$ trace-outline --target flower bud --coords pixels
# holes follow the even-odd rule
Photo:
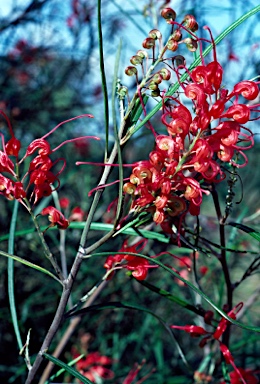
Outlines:
[[[6,143],[5,148],[7,155],[12,155],[17,157],[19,153],[21,146],[21,144],[19,140],[14,137],[13,137]]]
[[[118,89],[118,94],[119,98],[124,99],[125,97],[128,93],[128,88],[125,86],[123,86]]]
[[[176,12],[171,8],[163,8],[161,12],[161,16],[166,19],[167,23],[169,19],[169,21],[174,21],[176,18]]]
[[[162,82],[163,78],[159,73],[157,73],[153,76],[152,81],[153,82],[157,84],[160,84]]]
[[[154,82],[152,81],[149,85],[149,87],[148,88],[153,91],[157,90],[158,89],[158,85]]]
[[[129,76],[132,76],[137,74],[137,70],[136,67],[130,66],[128,66],[125,70],[125,74]]]
[[[130,58],[130,60],[131,64],[136,65],[142,64],[143,60],[143,58],[141,56],[137,55],[133,56]]]
[[[155,40],[153,38],[149,37],[147,38],[143,41],[142,46],[146,49],[150,49],[154,47],[155,45]]]
[[[197,41],[191,38],[186,38],[184,41],[189,51],[194,52],[197,50],[198,46],[198,45]]]
[[[177,68],[180,67],[185,67],[186,65],[186,61],[184,57],[185,56],[180,55],[176,55],[172,60],[173,66],[174,64]]]
[[[148,58],[148,53],[146,51],[142,50],[138,50],[136,54],[136,55],[141,57],[142,59],[147,58]]]
[[[157,89],[152,91],[151,94],[152,97],[156,97],[160,96],[160,89],[159,88]]]
[[[172,51],[176,51],[178,48],[178,42],[175,40],[171,38],[172,39],[168,40],[167,44],[167,48]]]
[[[136,186],[134,184],[127,182],[129,183],[125,183],[123,187],[123,191],[128,194],[134,194],[135,190],[136,190]]]
[[[180,41],[182,38],[182,34],[180,29],[176,29],[173,33],[171,37],[171,39],[175,40],[176,41]]]
[[[161,39],[162,37],[162,35],[160,31],[156,29],[152,29],[149,33],[149,35],[148,33],[149,37],[155,40],[157,39]]]
[[[159,73],[160,73],[161,77],[162,75],[163,80],[169,80],[171,78],[171,74],[170,70],[169,70],[166,68],[162,68]]]
[[[204,314],[204,321],[205,323],[210,325],[212,320],[214,316],[214,315],[213,311],[209,310]]]
[[[187,14],[184,18],[182,22],[182,23],[185,27],[189,29],[193,32],[197,31],[198,29],[198,23],[196,21],[195,17],[193,15]]]

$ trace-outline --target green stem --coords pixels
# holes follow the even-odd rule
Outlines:
[[[23,345],[20,333],[18,322],[15,302],[14,287],[14,260],[10,258],[8,258],[8,293],[10,305],[10,309],[12,320],[17,341],[20,350],[22,349]],[[15,200],[14,205],[10,228],[10,235],[8,243],[8,253],[12,255],[14,254],[14,236],[17,218],[17,214],[19,205],[19,201]]]
[[[51,253],[47,243],[46,242],[43,233],[33,212],[31,208],[31,206],[28,200],[26,199],[24,199],[26,203],[28,211],[30,214],[34,224],[39,236],[39,238],[43,246],[45,255],[51,263],[54,268],[57,275],[61,281],[64,281],[64,277],[60,268],[55,258],[52,253]]]

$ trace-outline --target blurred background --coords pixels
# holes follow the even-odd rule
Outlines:
[[[84,135],[96,135],[102,138],[101,142],[83,141],[68,144],[60,149],[59,156],[67,158],[67,167],[61,178],[59,197],[69,199],[62,207],[68,218],[76,207],[81,207],[81,222],[85,219],[92,199],[87,196],[89,190],[97,185],[102,168],[95,166],[75,166],[76,161],[102,162],[104,154],[104,112],[99,60],[96,0],[0,0],[0,108],[10,118],[16,137],[21,140],[23,150],[34,139],[44,135],[60,122],[85,113],[94,114],[94,119],[79,119],[62,126],[48,138],[52,146],[58,146],[62,141]],[[117,311],[106,310],[94,313],[83,318],[60,358],[68,362],[72,357],[72,349],[95,351],[112,358],[116,377],[108,382],[121,383],[134,364],[145,358],[147,362],[143,369],[144,375],[156,367],[156,372],[148,379],[148,383],[194,383],[193,372],[197,369],[203,350],[198,353],[197,341],[191,341],[188,335],[177,335],[191,367],[190,373],[186,376],[186,368],[180,357],[177,346],[169,342],[167,332],[155,318],[141,312],[127,310]],[[207,32],[201,27],[208,24],[215,38],[232,22],[258,4],[257,0],[248,1],[178,0],[174,1],[144,0],[132,1],[102,0],[102,20],[105,66],[109,97],[111,98],[115,56],[121,40],[122,50],[119,73],[121,84],[128,86],[130,96],[135,92],[135,82],[124,74],[124,69],[129,63],[129,59],[141,46],[143,40],[151,29],[159,28],[166,40],[170,27],[160,17],[160,9],[167,5],[175,9],[179,22],[186,13],[194,15],[199,24],[198,35],[208,38]],[[30,354],[32,358],[37,352],[55,311],[59,298],[59,286],[54,282],[46,283],[46,276],[17,263],[15,267],[15,293],[20,327],[25,343],[27,331],[31,328]],[[260,74],[260,14],[256,14],[225,38],[217,48],[218,58],[225,71],[224,86],[230,88],[239,81],[254,78]],[[7,261],[0,258],[0,382],[5,383],[24,383],[26,370],[23,358],[18,356],[18,349],[10,317],[7,289]],[[123,300],[135,301],[151,309],[171,324],[179,324],[180,318],[188,324],[193,322],[193,315],[171,304],[158,300],[156,295],[144,290],[139,283],[119,272],[107,285],[100,295],[99,302]],[[242,182],[237,186],[237,201],[243,195],[245,199],[233,211],[234,218],[241,217],[256,228],[260,227],[258,212],[260,212],[259,193],[259,122],[253,122],[247,127],[254,130],[256,145],[248,154],[250,165],[241,171]],[[99,264],[92,259],[82,266],[73,294],[75,302],[99,281],[104,273],[103,260]],[[142,159],[152,150],[153,142],[142,129],[125,147],[124,158],[128,163]],[[34,233],[17,238],[15,253],[48,268],[48,263],[37,254],[38,240]],[[241,366],[256,368],[259,361],[256,338],[252,336],[251,341],[240,346],[238,357]],[[176,295],[194,301],[192,293],[180,286],[160,270],[151,273],[150,280],[171,290],[173,283]],[[205,291],[210,290],[213,280],[217,281],[220,271],[217,259],[199,260],[201,268],[206,262],[209,273],[200,276]],[[105,192],[95,219],[99,221],[112,222],[114,212],[104,215],[108,206],[117,196],[117,187]],[[13,204],[0,196],[0,239],[8,233]],[[67,237],[66,250],[68,267],[71,266],[80,237],[80,230],[72,229]],[[215,214],[209,199],[201,212],[208,227],[204,235],[214,232],[215,224],[209,218]],[[239,276],[248,263],[247,256],[240,255],[238,259],[231,257],[232,270]],[[47,236],[54,254],[59,255],[59,231],[50,232]],[[254,277],[249,285],[245,284],[237,293],[238,300],[248,297],[254,292]],[[21,206],[17,230],[31,227],[30,218]],[[232,246],[247,246],[258,252],[257,244],[247,244],[248,236],[235,237],[231,234],[233,241]],[[162,251],[162,244],[149,241],[147,253],[154,254]],[[117,238],[103,250],[117,251],[121,246],[123,241]],[[0,117],[0,130],[6,141],[10,138],[5,120]],[[247,321],[255,321],[259,312],[259,306],[254,308]],[[237,336],[244,340],[248,337],[245,331],[236,329]],[[226,183],[219,191],[224,201],[227,189]],[[65,375],[58,382],[71,382],[73,378]],[[54,342],[54,346],[68,325],[68,320]],[[109,141],[113,144],[113,128],[111,120]],[[2,239],[1,250],[7,251],[7,241]],[[91,239],[95,240],[101,234],[93,232]],[[211,292],[215,300],[221,293]],[[118,178],[116,169],[110,177]],[[88,339],[87,347],[82,344]]]

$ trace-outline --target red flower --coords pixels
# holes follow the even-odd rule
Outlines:
[[[65,209],[69,207],[70,201],[68,198],[64,197],[60,199],[59,202],[62,209]]]
[[[240,368],[237,367],[237,369],[233,371],[229,374],[231,384],[241,384],[242,382],[241,376],[247,384],[258,384],[259,382],[258,378],[253,374],[252,370]],[[225,384],[223,381],[221,384]]]
[[[94,383],[96,383],[97,376],[104,379],[113,379],[114,375],[113,371],[105,366],[112,364],[113,360],[109,357],[100,355],[99,352],[92,352],[85,357],[80,360],[76,363],[76,367],[80,373],[90,380]],[[73,351],[73,357],[75,358],[79,356],[79,354],[77,351]]]
[[[41,215],[48,215],[48,218],[51,223],[50,225],[51,227],[57,225],[58,228],[61,229],[67,229],[69,225],[69,221],[66,219],[65,218],[63,214],[55,208],[51,206],[48,206],[41,211]]]
[[[73,221],[82,222],[84,219],[85,212],[80,207],[76,207],[72,209],[69,219],[69,221]]]
[[[138,280],[144,280],[146,277],[148,272],[149,264],[148,260],[140,257],[129,254],[122,254],[118,253],[120,254],[112,255],[108,256],[105,262],[104,267],[109,270],[114,268],[118,266],[122,268],[125,268],[132,272],[132,275]],[[125,240],[120,250],[121,252],[138,253],[144,248],[147,243],[147,239],[143,239],[133,245],[129,246],[128,244],[128,240]]]

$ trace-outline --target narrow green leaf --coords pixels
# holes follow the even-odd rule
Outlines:
[[[16,337],[19,348],[21,350],[23,346],[19,327],[15,302],[14,287],[14,262],[13,258],[8,258],[8,293],[10,306],[10,310],[13,324]],[[14,203],[13,211],[10,228],[10,235],[8,243],[8,251],[10,255],[13,255],[14,249],[14,238],[18,210],[19,204],[18,200],[15,200]]]
[[[188,364],[186,359],[181,348],[169,326],[165,323],[163,319],[150,310],[134,304],[132,304],[121,302],[112,302],[102,305],[93,305],[86,308],[81,309],[68,314],[67,317],[82,315],[90,311],[97,311],[107,309],[114,309],[118,308],[127,309],[131,309],[141,311],[149,314],[155,317],[163,326],[169,334],[172,340],[176,345],[178,351],[182,359],[184,364],[186,365],[187,369],[190,369],[189,364]]]
[[[235,320],[230,317],[220,308],[203,292],[189,281],[180,276],[177,272],[173,271],[173,270],[162,263],[160,261],[145,255],[139,253],[125,252],[118,251],[116,252],[105,252],[95,253],[90,256],[105,256],[121,254],[137,256],[145,259],[161,267],[180,280],[184,283],[190,288],[202,297],[205,301],[209,303],[212,308],[220,314],[220,315],[231,323],[241,328],[257,332],[260,332],[260,327],[258,327],[247,325]]]
[[[162,296],[186,309],[191,311],[199,315],[202,315],[202,311],[197,308],[194,306],[183,300],[178,297],[173,295],[169,292],[151,284],[144,280],[142,281],[136,280],[137,282],[146,287],[152,291]]]
[[[63,373],[66,371],[64,368],[61,368],[61,369],[50,377],[45,383],[46,384],[48,384],[52,382],[53,381]],[[86,355],[82,354],[81,355],[74,359],[68,363],[68,367],[69,365],[70,367],[75,364],[85,356]]]
[[[109,110],[108,95],[106,79],[105,68],[104,64],[103,43],[102,28],[101,7],[101,0],[98,0],[97,7],[98,30],[99,52],[99,59],[101,75],[102,84],[102,88],[104,99],[104,105],[105,127],[105,135],[106,139],[105,146],[105,157],[104,162],[106,162],[108,154],[109,132]]]
[[[13,260],[15,260],[21,263],[39,271],[48,275],[57,281],[61,284],[61,281],[53,274],[44,268],[41,267],[22,258],[15,255],[12,255],[8,253],[1,251],[0,250],[0,255],[7,257]]]
[[[118,74],[121,50],[122,45],[121,40],[116,55],[115,64],[113,82],[112,109],[113,117],[114,135],[117,146],[118,161],[119,167],[119,171],[118,169],[119,174],[118,201],[115,220],[115,226],[116,226],[120,218],[123,202],[123,167],[122,163],[123,163],[121,150],[120,143],[119,132],[118,134],[117,123],[116,112],[115,99],[117,90]],[[119,105],[120,112],[123,111],[123,106]],[[120,114],[120,120],[121,118],[121,112]]]
[[[258,241],[259,243],[260,241],[260,233],[254,229],[252,228],[239,223],[231,222],[229,222],[228,225],[235,227],[247,233],[252,237]]]
[[[57,365],[66,370],[66,371],[85,384],[93,384],[93,382],[88,379],[72,367],[53,356],[48,354],[44,352],[43,355],[46,358],[56,365]]]

